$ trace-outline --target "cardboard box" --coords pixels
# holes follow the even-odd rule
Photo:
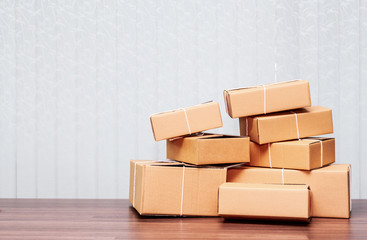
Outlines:
[[[240,134],[243,136],[250,136],[250,140],[260,144],[303,138],[325,134],[333,133],[332,109],[319,106],[310,107],[289,111],[256,116],[244,118],[240,118],[239,122],[240,126]]]
[[[284,168],[305,170],[309,170],[325,166],[335,162],[335,138],[305,138],[305,139],[271,143],[260,145],[254,142],[250,142],[250,166]]]
[[[214,134],[203,134],[203,135],[180,138],[175,140],[167,140],[167,158],[196,165],[217,164],[248,162],[250,161],[249,137],[247,137],[224,135]]]
[[[166,162],[140,161],[132,160],[130,163],[130,186],[129,199],[134,208],[142,215],[164,215],[187,216],[218,216],[217,208],[218,202],[218,187],[226,181],[227,167],[223,166],[200,167],[190,166],[177,162]]]
[[[285,220],[306,221],[310,221],[311,212],[310,205],[310,191],[308,185],[292,185],[270,184],[258,184],[236,183],[225,183],[219,186],[219,203],[218,211],[221,216],[232,218],[267,219],[272,220]]]
[[[311,215],[314,217],[323,217],[346,218],[350,217],[351,204],[350,201],[350,164],[333,164],[328,166],[310,171],[300,170],[281,169],[253,167],[247,167],[232,169],[228,169],[227,178],[227,182],[258,183],[269,183],[302,184],[306,184],[310,186],[311,192]]]
[[[222,122],[219,105],[217,102],[213,101],[185,108],[183,108],[172,111],[156,114],[150,116],[150,120],[155,140],[158,141],[165,139],[169,139],[203,131],[216,128],[222,127]]]
[[[253,87],[225,90],[224,95],[226,110],[230,117],[235,118],[275,112],[294,109],[311,106],[311,100],[310,95],[309,82],[304,80],[295,80],[293,81],[270,84]]]

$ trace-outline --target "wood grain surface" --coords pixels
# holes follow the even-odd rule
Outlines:
[[[105,240],[116,239],[171,239],[175,238],[184,239],[367,239],[367,200],[353,200],[353,209],[351,219],[313,218],[310,224],[277,222],[243,221],[226,220],[219,218],[144,217],[139,216],[127,200],[70,200],[0,199],[0,239],[101,239]]]

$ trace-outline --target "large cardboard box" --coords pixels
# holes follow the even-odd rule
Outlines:
[[[217,216],[218,194],[218,187],[226,181],[227,167],[223,166],[200,167],[190,166],[177,162],[166,162],[144,161],[131,160],[130,165],[130,186],[129,199],[134,208],[142,215],[164,215],[187,216]]]
[[[319,106],[310,107],[289,111],[256,116],[244,118],[240,118],[239,122],[240,126],[240,133],[243,137],[249,135],[251,140],[259,144],[262,144],[281,141],[303,138],[325,134],[333,133],[332,109]]]
[[[250,161],[249,165],[253,166],[264,167],[284,168],[305,170],[309,170],[325,166],[335,162],[335,138],[306,138],[304,139],[271,143],[260,145],[254,142],[250,141]]]
[[[214,134],[203,134],[203,135],[180,138],[175,140],[167,140],[167,158],[196,165],[217,164],[248,162],[250,161],[249,137],[247,137],[224,135]]]
[[[185,108],[183,108],[172,111],[151,115],[150,118],[152,128],[155,140],[158,141],[165,139],[169,139],[190,134],[199,132],[211,129],[222,127],[222,121],[219,104],[213,101]]]
[[[225,183],[219,186],[219,198],[218,213],[222,216],[232,218],[267,219],[272,220],[284,220],[309,221],[311,215],[310,194],[309,185],[293,185],[271,184],[258,184],[236,183]]]
[[[255,115],[287,110],[311,106],[311,100],[310,95],[309,82],[304,80],[295,80],[293,81],[270,84],[253,87],[225,90],[224,95],[226,110],[230,117],[235,118]]]
[[[274,168],[246,167],[233,169],[229,169],[227,175],[227,181],[230,182],[255,183],[263,183],[306,184],[310,186],[311,192],[311,215],[314,217],[323,217],[346,218],[350,217],[351,204],[350,201],[350,164],[333,164],[325,167],[309,171],[301,170],[279,169]]]

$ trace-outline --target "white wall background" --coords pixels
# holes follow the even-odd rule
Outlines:
[[[223,108],[222,89],[301,78],[311,81],[312,104],[333,108],[338,163],[351,163],[353,167],[352,198],[367,198],[367,78],[367,0],[301,0],[297,1],[289,0],[199,0],[177,1],[159,0],[89,1],[85,0],[61,1],[8,1],[0,0],[0,197],[39,198],[128,198],[129,159],[160,159],[165,157],[165,142],[154,142],[150,127],[149,114],[211,100],[220,101],[225,126],[217,132],[238,134],[237,121],[229,118]]]

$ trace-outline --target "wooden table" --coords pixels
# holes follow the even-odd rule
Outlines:
[[[142,217],[132,208],[127,200],[48,200],[0,199],[0,239],[101,239],[105,240],[114,239],[137,239],[141,238],[158,239],[176,238],[199,239],[279,239],[367,239],[367,200],[353,200],[353,209],[351,219],[341,219],[313,218],[311,224],[268,222],[232,221],[224,220],[220,218],[194,218]]]

